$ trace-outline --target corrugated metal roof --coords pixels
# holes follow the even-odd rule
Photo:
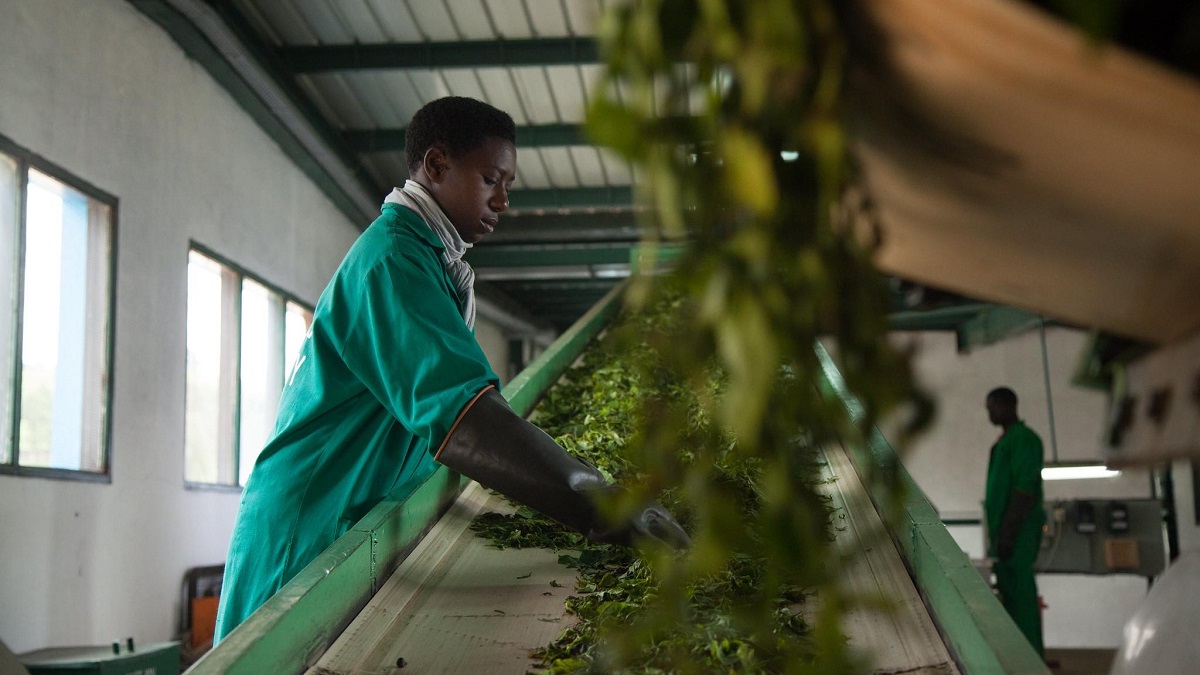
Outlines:
[[[214,11],[279,80],[279,98],[291,91],[294,107],[311,110],[319,132],[348,141],[336,151],[358,163],[344,169],[363,177],[368,193],[383,192],[407,178],[401,133],[414,113],[425,103],[449,94],[481,99],[509,113],[518,125],[518,176],[506,226],[517,232],[536,232],[537,242],[554,247],[556,231],[564,243],[581,239],[631,245],[635,233],[627,216],[604,223],[604,215],[630,210],[634,172],[614,154],[588,144],[581,131],[591,85],[601,75],[593,40],[604,5],[603,0],[236,0],[220,9],[195,0],[162,0],[159,4],[189,15]],[[588,268],[554,272],[564,266],[525,270],[508,267],[494,274],[482,269],[480,276],[520,280],[493,283],[536,315],[541,314],[561,326],[581,314],[596,297],[597,287],[615,284],[611,269],[600,279]],[[377,50],[361,61],[359,48]],[[577,219],[583,229],[577,237],[572,228]]]
[[[491,0],[440,2],[361,0],[236,0],[234,4],[264,41],[276,47],[405,44],[594,36],[602,4],[597,0]],[[297,75],[296,81],[338,131],[400,129],[423,104],[445,95],[476,97],[510,113],[518,125],[579,124],[584,120],[588,88],[601,74],[599,64],[571,65],[551,64],[531,66],[429,69],[420,67],[371,70],[347,70]],[[618,160],[588,146],[521,150],[517,188],[628,186],[631,171]],[[364,153],[363,160],[378,183],[394,184],[405,173],[397,152]]]
[[[595,34],[605,2],[590,0],[129,0],[171,33],[210,72],[338,207],[365,226],[389,188],[406,180],[402,131],[416,109],[444,95],[471,96],[508,111],[518,124],[518,177],[498,233],[472,252],[489,266],[476,271],[531,312],[564,326],[587,309],[602,284],[614,284],[613,245],[631,247],[638,233],[631,214],[636,176],[625,162],[589,144],[581,131],[591,84],[602,74]],[[1022,224],[1032,240],[1063,232],[1065,249],[1113,241],[1114,260],[1148,260],[1146,272],[1162,278],[1156,257],[1129,254],[1148,245],[1146,215],[1156,213],[1174,229],[1192,221],[1184,169],[1160,170],[1166,157],[1182,157],[1175,166],[1186,167],[1190,137],[1165,143],[1154,135],[1172,127],[1154,122],[1144,123],[1145,139],[1129,132],[1127,101],[1165,99],[1112,94],[1112,132],[1087,135],[1091,153],[1110,148],[1110,162],[1094,162],[1071,143],[1092,120],[1102,132],[1108,123],[1103,106],[1064,107],[1063,91],[1078,91],[1092,77],[1098,91],[1111,92],[1136,59],[1106,72],[1093,59],[1059,79],[1072,86],[1040,102],[1041,84],[991,101],[985,97],[1013,83],[984,68],[959,82],[946,67],[957,54],[927,46],[922,33],[935,27],[968,26],[981,9],[966,0],[955,0],[963,15],[954,20],[917,2],[871,2],[862,5],[929,15],[903,28],[891,43],[893,68],[928,64],[906,85],[932,87],[923,96],[966,120],[954,143],[983,134],[972,148],[1004,147],[1024,173],[997,174],[993,200],[955,165],[941,168],[942,157],[918,142],[899,160],[886,153],[913,139],[913,128],[886,129],[885,98],[858,101],[884,132],[856,140],[855,154],[889,237],[879,262],[893,274],[1143,336],[1173,335],[1196,324],[1147,305],[1131,285],[1102,264],[1087,274],[1010,238]],[[1005,247],[1044,266],[1042,287],[990,270],[1026,267],[970,264],[969,252],[991,261]],[[1152,72],[1143,78],[1187,103],[1160,107],[1163,119],[1175,115],[1185,129],[1195,85]],[[1055,47],[1041,57],[1028,50],[988,50],[987,58],[1030,61],[1029,72],[1042,76],[1071,48]],[[989,12],[1018,14],[1035,26],[1028,35],[1046,35],[1047,18],[1015,3],[988,3]],[[1195,286],[1190,266],[1173,271],[1177,306]],[[1126,228],[1122,238],[1089,236],[1087,232],[1106,222]],[[1133,184],[1171,191],[1168,199],[1139,200]],[[1082,287],[1094,298],[1092,309],[1062,290]],[[1154,54],[1163,43],[1156,31],[1139,37]],[[1028,123],[1016,123],[1033,102],[1046,108]],[[1114,319],[1114,299],[1124,294],[1129,304]],[[1109,182],[1076,178],[1110,170]],[[978,30],[991,39],[1003,33],[988,23]],[[533,242],[545,248],[536,257],[520,247]],[[944,121],[939,111],[923,124],[932,129]],[[911,122],[917,113],[907,109],[892,116]],[[1077,161],[1080,171],[1060,170],[1066,160]],[[1185,67],[1198,70],[1186,54],[1178,55]],[[1148,91],[1139,78],[1127,91]],[[978,46],[975,35],[954,44]],[[1118,51],[1106,49],[1107,58],[1127,59]],[[1069,213],[1087,214],[1082,227]],[[947,232],[967,238],[950,244]],[[1037,175],[1036,189],[1022,179]],[[1158,151],[1137,154],[1135,145]],[[1128,172],[1135,159],[1144,170]],[[1009,294],[1004,288],[1033,289]]]
[[[459,0],[445,2],[413,0],[235,0],[235,4],[261,34],[270,36],[275,46],[295,45],[485,40],[594,35],[604,4],[599,0]]]

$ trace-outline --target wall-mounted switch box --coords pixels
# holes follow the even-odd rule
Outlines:
[[[1157,576],[1166,568],[1167,550],[1162,500],[1147,498],[1097,499],[1053,500],[1045,502],[1046,528],[1035,566],[1036,573],[1107,574],[1135,574],[1150,578]]]
[[[1108,530],[1113,533],[1123,533],[1129,531],[1129,514],[1127,506],[1122,502],[1113,501],[1108,504],[1107,511]]]
[[[1084,534],[1090,534],[1097,531],[1097,526],[1095,508],[1091,502],[1083,501],[1077,501],[1075,504],[1075,528],[1077,532]]]

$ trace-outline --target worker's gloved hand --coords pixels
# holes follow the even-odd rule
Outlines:
[[[1019,490],[1011,490],[1008,505],[1002,520],[999,534],[996,545],[996,553],[999,560],[1005,561],[1011,558],[1015,551],[1016,538],[1022,523],[1034,506],[1037,498],[1032,494]]]
[[[605,543],[611,543],[629,546],[645,542],[652,542],[669,546],[677,550],[691,548],[691,540],[683,529],[666,509],[657,502],[650,502],[638,510],[629,521],[608,531],[597,531],[587,536],[590,540]],[[618,489],[610,486],[600,491],[606,493],[614,492]]]
[[[618,489],[607,484],[602,474],[594,467],[570,455],[542,431],[513,412],[503,397],[494,389],[488,389],[478,397],[463,414],[435,458],[444,465],[546,515],[583,534],[592,541],[627,545],[647,540],[662,542],[677,548],[690,547],[688,536],[666,510],[655,502],[642,507],[629,522],[611,523],[605,521],[595,503],[596,498]]]

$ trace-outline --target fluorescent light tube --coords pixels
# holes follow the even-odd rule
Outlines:
[[[1112,470],[1101,464],[1065,466],[1047,466],[1042,469],[1041,476],[1043,480],[1097,479],[1114,477],[1120,475],[1120,471]]]

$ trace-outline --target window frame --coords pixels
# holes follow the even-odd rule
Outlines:
[[[188,268],[188,257],[193,251],[212,260],[237,275],[236,313],[230,329],[236,338],[236,350],[232,367],[237,376],[234,395],[233,428],[233,455],[230,459],[235,483],[214,483],[191,481],[187,479],[186,447],[187,439],[187,322],[188,300],[186,296],[183,305],[185,335],[184,344],[183,417],[182,440],[180,447],[184,461],[182,467],[183,486],[188,490],[240,493],[245,487],[240,478],[242,393],[241,371],[242,347],[242,300],[243,282],[248,278],[281,298],[281,319],[285,321],[288,303],[300,306],[311,315],[315,315],[315,307],[298,296],[248,270],[228,257],[193,239],[189,239],[184,261],[185,276]],[[280,387],[285,388],[291,363],[282,364],[283,381]]]
[[[14,318],[10,338],[12,365],[6,376],[11,377],[13,402],[10,417],[11,430],[7,440],[12,450],[11,463],[0,463],[0,475],[7,475],[81,482],[111,484],[113,472],[112,434],[114,406],[117,282],[119,243],[119,198],[55,163],[0,134],[0,152],[14,159],[17,165],[17,216],[18,226],[15,235],[13,281],[14,296],[12,307]],[[100,440],[103,471],[24,466],[20,464],[20,433],[22,381],[23,323],[25,293],[28,187],[31,168],[104,205],[109,209],[109,249],[107,263],[107,332],[104,350],[106,381],[103,387],[103,420]]]

